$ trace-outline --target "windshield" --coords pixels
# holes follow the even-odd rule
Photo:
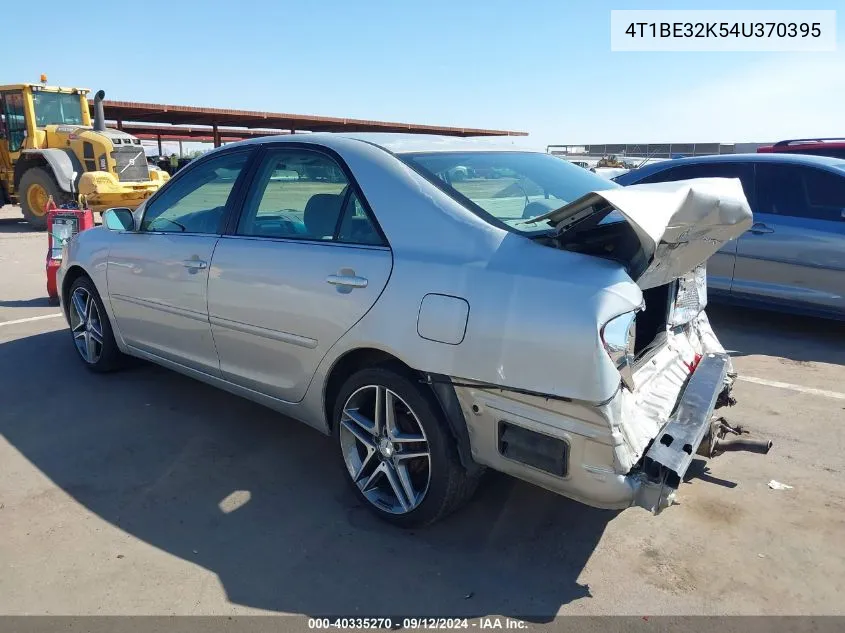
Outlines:
[[[79,94],[58,93],[41,91],[37,91],[33,93],[36,122],[36,126],[41,127],[54,124],[82,125],[82,114]]]
[[[550,228],[546,222],[533,224],[527,221],[559,208],[591,191],[616,188],[620,185],[552,155],[535,152],[520,152],[474,151],[470,152],[440,152],[403,154],[400,158],[459,202],[492,224],[526,233],[545,231]]]

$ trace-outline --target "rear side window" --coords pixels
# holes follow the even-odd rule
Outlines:
[[[825,220],[840,220],[845,209],[845,178],[823,170],[795,165],[759,164],[757,170],[758,212],[776,215]]]
[[[380,234],[352,188],[342,169],[333,159],[321,153],[300,149],[285,149],[269,152],[260,165],[237,227],[237,234],[242,236],[327,241],[374,245],[383,243]]]
[[[337,239],[342,242],[349,243],[376,245],[383,244],[383,240],[371,221],[367,213],[356,194],[350,193],[345,206],[338,233]]]
[[[749,202],[753,201],[754,188],[753,184],[754,180],[753,167],[750,163],[725,163],[688,164],[666,169],[643,179],[640,183],[648,183],[667,182],[700,178],[739,178],[742,184],[745,195]]]

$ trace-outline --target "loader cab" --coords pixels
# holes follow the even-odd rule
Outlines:
[[[37,149],[44,141],[44,128],[51,125],[91,126],[91,119],[86,95],[87,91],[83,89],[51,87],[29,84],[0,86],[0,114],[2,118],[0,125],[0,151],[4,153],[15,154],[24,149]]]

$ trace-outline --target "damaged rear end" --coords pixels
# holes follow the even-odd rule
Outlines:
[[[742,434],[722,419],[714,420],[715,409],[734,403],[731,392],[735,375],[730,359],[711,328],[704,310],[707,303],[706,260],[730,239],[735,239],[752,225],[752,215],[738,179],[711,179],[630,187],[592,193],[545,217],[558,230],[552,239],[557,247],[617,260],[643,291],[643,305],[637,310],[616,317],[602,327],[601,340],[620,373],[619,410],[611,414],[611,423],[621,435],[617,460],[636,481],[634,503],[655,512],[670,504],[696,453],[709,457],[729,448],[767,452],[772,442],[725,438],[725,433]]]
[[[704,310],[707,304],[706,261],[724,242],[737,237],[751,225],[751,213],[738,180],[711,179],[622,188],[590,193],[568,205],[532,221],[548,221],[556,231],[537,239],[552,247],[617,261],[642,291],[642,303],[631,311],[602,317],[598,327],[606,372],[617,372],[618,390],[607,402],[591,403],[476,388],[457,390],[465,411],[470,410],[470,430],[475,460],[594,506],[614,509],[636,504],[655,513],[670,504],[696,453],[711,457],[724,450],[767,452],[772,443],[745,439],[743,431],[714,416],[718,408],[734,403],[731,392],[735,375],[730,358],[714,334]],[[483,423],[478,420],[480,410],[491,417]],[[495,427],[495,437],[480,427]]]

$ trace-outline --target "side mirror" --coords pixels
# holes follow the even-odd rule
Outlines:
[[[110,230],[119,231],[135,231],[135,224],[132,212],[129,208],[110,208],[102,213],[102,219],[103,225]]]

